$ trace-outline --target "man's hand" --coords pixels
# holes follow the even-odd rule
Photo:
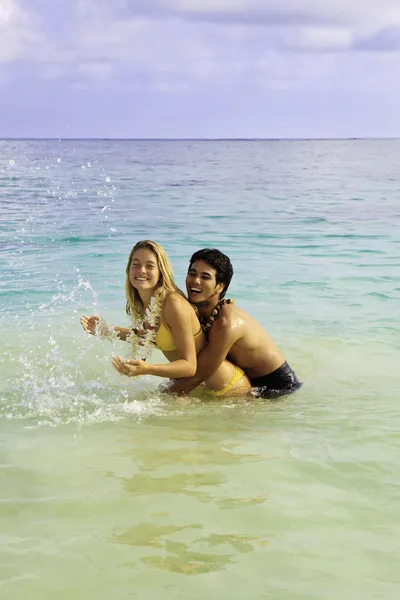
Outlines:
[[[147,366],[145,361],[141,360],[129,360],[123,361],[119,356],[115,356],[112,361],[113,366],[120,374],[125,375],[129,377],[139,376],[145,374],[147,370]]]
[[[164,391],[170,394],[181,395],[186,395],[190,393],[194,389],[197,387],[197,382],[194,381],[194,378],[184,378],[175,380],[169,382]]]

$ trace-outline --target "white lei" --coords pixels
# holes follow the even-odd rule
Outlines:
[[[157,334],[157,327],[160,320],[161,306],[160,299],[153,296],[150,301],[149,305],[142,319],[140,316],[131,316],[132,326],[132,332],[125,340],[131,344],[131,349],[127,358],[130,359],[146,359],[150,357],[155,347],[155,341]],[[147,323],[147,329],[145,326]]]

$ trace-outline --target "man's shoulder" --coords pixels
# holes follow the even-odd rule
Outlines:
[[[236,305],[232,303],[229,304],[224,304],[221,308],[218,317],[213,324],[210,330],[211,336],[216,335],[220,336],[222,335],[227,336],[231,336],[233,332],[236,337],[240,326],[242,322],[240,315],[240,311]]]
[[[237,326],[238,322],[241,318],[243,312],[237,304],[233,302],[223,304],[220,311],[220,315],[218,320],[222,323],[227,327],[232,326]]]

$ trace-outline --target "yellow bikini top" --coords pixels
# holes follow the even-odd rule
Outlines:
[[[170,352],[176,350],[176,346],[172,335],[165,325],[161,323],[158,330],[155,341],[155,346],[160,350],[164,352]],[[198,333],[194,336],[195,340],[202,332],[201,327]]]

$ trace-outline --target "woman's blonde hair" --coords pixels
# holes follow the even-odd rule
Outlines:
[[[150,240],[142,240],[135,244],[130,253],[126,269],[126,300],[127,298],[126,310],[127,314],[141,315],[143,311],[143,304],[138,291],[134,288],[130,282],[129,275],[131,265],[135,252],[140,249],[147,249],[154,253],[157,259],[158,268],[160,272],[159,279],[154,295],[160,299],[162,305],[164,299],[167,293],[172,292],[177,292],[184,296],[181,290],[175,284],[171,265],[168,257],[162,246],[155,242]]]

